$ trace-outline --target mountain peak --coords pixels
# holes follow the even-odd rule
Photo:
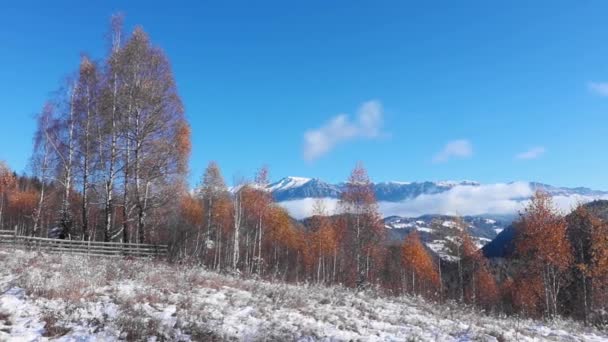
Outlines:
[[[311,178],[292,176],[288,176],[268,186],[268,190],[272,192],[284,190],[299,187],[307,183],[312,180]]]

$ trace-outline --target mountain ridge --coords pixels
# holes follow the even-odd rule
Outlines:
[[[572,195],[589,196],[608,196],[608,191],[597,190],[586,187],[561,187],[535,181],[514,181],[502,183],[491,183],[483,184],[479,182],[468,180],[457,181],[451,180],[443,181],[415,181],[411,182],[401,181],[385,181],[372,183],[377,200],[382,201],[394,202],[417,197],[421,195],[430,195],[445,192],[460,186],[469,187],[475,187],[499,185],[527,184],[532,191],[543,190],[554,196],[568,196]],[[347,183],[330,183],[317,178],[312,178],[289,176],[269,185],[265,188],[270,191],[277,202],[308,198],[338,198]]]

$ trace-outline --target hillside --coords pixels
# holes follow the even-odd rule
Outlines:
[[[0,340],[41,341],[169,340],[176,341],[347,341],[354,340],[377,341],[601,341],[608,338],[606,334],[567,320],[546,323],[532,320],[486,316],[451,303],[435,305],[418,298],[385,296],[375,291],[358,292],[340,287],[327,287],[311,285],[292,285],[237,277],[209,272],[199,267],[171,265],[160,262],[134,260],[82,258],[0,250]]]
[[[447,247],[450,241],[454,241],[459,231],[456,228],[456,217],[443,215],[425,215],[417,218],[389,217],[384,220],[388,238],[392,243],[398,243],[405,239],[407,235],[417,230],[422,240],[429,249],[442,258],[448,260],[454,257],[450,252]],[[469,234],[470,234],[478,248],[481,248],[494,239],[510,222],[478,216],[466,216],[462,218]]]

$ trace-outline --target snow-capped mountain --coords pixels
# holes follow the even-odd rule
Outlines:
[[[273,194],[274,199],[278,202],[310,198],[333,198],[338,199],[346,183],[331,184],[323,181],[317,178],[291,177],[287,177],[269,185],[267,189]],[[374,183],[374,190],[378,201],[385,201],[394,202],[417,197],[424,194],[435,194],[447,191],[457,186],[479,186],[479,183],[471,181],[446,181],[432,182],[428,181],[420,182],[405,182],[392,181],[388,182]]]
[[[536,182],[519,182],[484,184],[472,181],[439,181],[407,182],[391,181],[372,184],[381,213],[384,217],[389,239],[395,241],[401,241],[406,235],[415,230],[419,232],[426,245],[440,256],[447,259],[452,258],[449,249],[450,242],[457,236],[453,228],[455,216],[462,216],[472,237],[480,248],[495,238],[511,224],[536,190],[542,190],[552,195],[556,205],[566,213],[577,204],[600,199],[608,199],[608,192],[581,187],[571,188],[554,186]],[[323,199],[328,214],[337,212],[340,194],[345,187],[345,183],[331,184],[316,178],[286,177],[275,183],[269,185],[267,189],[279,204],[287,209],[293,217],[300,219],[311,216],[314,203],[319,199]]]
[[[574,205],[598,199],[608,199],[608,192],[581,187],[571,188],[554,186],[536,182],[517,182],[486,184],[470,181],[439,181],[405,182],[392,181],[375,183],[373,187],[383,216],[417,217],[430,214],[468,216],[490,215],[495,216],[512,216],[522,209],[526,202],[537,190],[541,189],[552,195],[557,206],[565,211],[569,211]],[[340,195],[346,183],[331,184],[316,178],[286,177],[275,183],[270,184],[267,188],[277,202],[289,210],[294,217],[303,218],[311,215],[315,199],[322,198],[326,203],[326,207],[330,211],[336,207]]]
[[[289,201],[297,199],[316,198],[339,198],[342,189],[341,185],[334,185],[327,183],[315,178],[291,177],[286,177],[275,183],[269,185],[268,189],[272,194],[274,199],[278,202]]]

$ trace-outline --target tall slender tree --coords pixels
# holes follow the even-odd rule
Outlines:
[[[4,215],[7,198],[13,188],[15,184],[15,178],[13,174],[8,166],[4,161],[0,161],[0,229],[4,228]]]
[[[96,65],[87,57],[83,56],[81,60],[74,104],[75,108],[74,122],[75,140],[75,156],[79,170],[79,174],[81,205],[81,219],[83,239],[86,241],[90,239],[89,214],[89,191],[92,185],[92,178],[95,164],[98,159],[97,150],[94,145],[94,127],[99,124],[98,106],[99,94],[99,79]]]
[[[219,243],[219,239],[221,235],[221,222],[220,218],[225,207],[223,205],[229,196],[227,187],[226,186],[219,167],[217,163],[213,161],[208,164],[204,173],[200,184],[197,190],[197,194],[202,204],[205,217],[200,226],[197,234],[196,243],[196,253],[200,252],[202,247],[206,250],[205,254],[209,254],[207,264],[210,265],[217,263]]]
[[[575,291],[572,294],[574,298],[572,300],[577,312],[574,314],[580,314],[585,322],[587,323],[592,299],[592,269],[593,259],[592,248],[593,234],[603,223],[581,204],[567,218],[567,235],[572,247],[573,257],[572,271],[574,280]]]
[[[127,236],[123,230],[126,225],[118,229],[114,226],[115,212],[115,194],[116,180],[120,171],[118,146],[120,135],[119,123],[123,114],[120,95],[123,84],[119,78],[121,49],[123,40],[123,17],[120,13],[112,16],[109,37],[110,47],[103,72],[103,84],[101,89],[100,112],[102,123],[98,128],[99,168],[103,185],[103,231],[104,241],[112,241],[122,235],[123,239]]]
[[[370,274],[374,267],[374,260],[381,255],[382,243],[384,236],[384,226],[381,220],[372,184],[363,165],[359,162],[353,170],[345,185],[345,189],[342,193],[339,204],[344,218],[344,234],[342,250],[345,254],[343,260],[351,264],[348,271],[347,280],[352,284],[354,283],[360,285],[367,283],[370,279]]]
[[[146,218],[151,209],[163,204],[163,186],[185,175],[189,154],[189,128],[185,120],[183,109],[168,60],[162,51],[151,44],[147,34],[140,28],[136,28],[121,50],[117,73],[124,84],[123,90],[125,94],[123,134],[126,143],[124,156],[125,180],[125,191],[132,186],[136,219],[136,235],[139,242],[147,242]],[[128,204],[124,204],[128,214]],[[129,221],[129,216],[124,219]],[[188,136],[185,140],[183,136]]]
[[[406,280],[404,283],[409,283],[408,289],[411,294],[423,294],[429,296],[434,296],[439,285],[439,276],[432,258],[421,242],[418,232],[414,231],[407,236],[402,245],[402,264],[406,272],[404,276]]]
[[[555,317],[559,312],[558,301],[560,292],[564,287],[566,279],[566,272],[572,261],[572,255],[571,246],[567,238],[566,229],[566,221],[554,206],[550,196],[542,191],[537,191],[517,223],[516,244],[516,253],[525,266],[524,271],[535,275],[542,280],[545,314],[549,317]]]
[[[54,108],[51,103],[47,103],[37,118],[37,130],[34,136],[34,150],[31,159],[31,163],[33,174],[39,178],[40,182],[40,190],[37,208],[34,217],[33,235],[39,235],[39,231],[41,227],[47,192],[47,185],[52,179],[53,170],[57,166],[53,164],[54,159],[51,154],[52,148],[48,140],[47,132],[51,130],[53,122],[53,114]]]

